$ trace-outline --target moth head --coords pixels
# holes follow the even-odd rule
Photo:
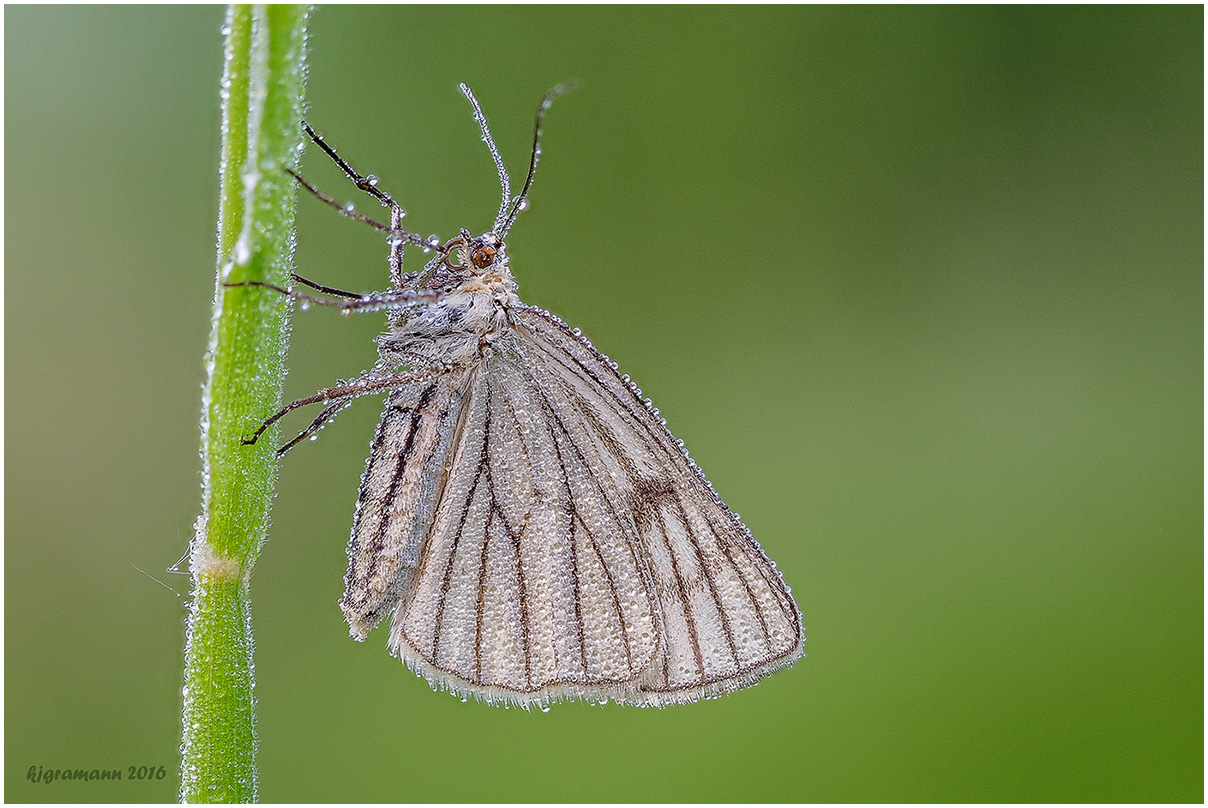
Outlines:
[[[465,271],[474,276],[482,276],[507,266],[503,241],[491,231],[476,237],[463,229],[462,234],[445,245],[447,251],[445,262],[450,269]]]

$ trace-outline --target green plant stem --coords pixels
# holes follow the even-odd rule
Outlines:
[[[292,258],[295,187],[285,168],[296,166],[299,149],[307,6],[232,5],[227,14],[223,103],[223,151],[218,232],[218,274],[202,416],[203,500],[190,555],[192,587],[185,658],[181,799],[188,802],[250,802],[256,799],[253,653],[249,577],[265,537],[276,470],[277,429],[268,430],[254,446],[243,446],[240,440],[279,407],[287,336],[287,300],[260,287],[229,288],[223,284],[251,280],[287,285]]]

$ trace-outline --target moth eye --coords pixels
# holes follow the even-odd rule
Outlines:
[[[472,261],[475,267],[479,269],[484,269],[490,266],[493,262],[495,258],[496,252],[492,247],[483,247],[474,252],[472,257]]]

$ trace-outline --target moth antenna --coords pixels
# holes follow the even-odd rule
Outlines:
[[[544,116],[556,98],[564,94],[580,87],[581,83],[578,79],[558,84],[544,96],[537,109],[535,119],[533,145],[528,174],[520,195],[515,199],[505,219],[501,210],[502,226],[497,219],[494,231],[501,240],[510,228],[519,212],[525,208],[527,195],[532,185],[541,152],[540,141]]]
[[[494,229],[497,230],[500,222],[505,218],[508,207],[511,202],[510,179],[503,160],[494,142],[488,126],[486,118],[480,106],[471,90],[465,83],[460,83],[460,89],[472,105],[474,116],[482,131],[482,138],[487,145],[497,169],[501,183],[502,191],[502,199],[499,213],[495,221]]]

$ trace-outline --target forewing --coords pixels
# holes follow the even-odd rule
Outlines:
[[[549,409],[556,414],[589,476],[606,491],[621,524],[631,519],[636,529],[636,552],[644,560],[659,612],[660,640],[656,660],[631,686],[613,697],[620,702],[656,705],[687,702],[747,686],[764,675],[798,659],[803,643],[800,615],[782,578],[739,519],[730,511],[637,390],[584,339],[547,312],[532,308],[516,312],[522,350],[540,388],[552,391]],[[631,541],[634,534],[622,530],[616,538]]]
[[[397,603],[415,571],[444,486],[444,469],[453,449],[465,405],[464,374],[449,373],[430,382],[402,387],[389,393],[361,482],[351,538],[347,552],[349,560],[345,592],[341,605],[353,636],[362,640]]]
[[[404,594],[391,627],[391,648],[434,685],[493,703],[504,701],[525,705],[567,698],[616,698],[630,691],[659,654],[657,610],[645,561],[639,557],[635,523],[613,481],[592,469],[593,455],[584,452],[575,426],[564,421],[556,394],[527,362],[514,335],[497,342],[493,354],[473,370],[447,483],[412,586]]]

